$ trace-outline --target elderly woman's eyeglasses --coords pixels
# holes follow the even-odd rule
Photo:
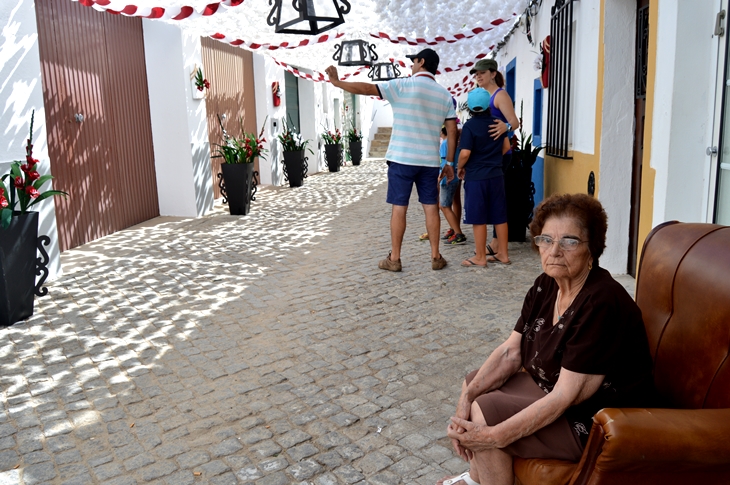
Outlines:
[[[556,241],[560,248],[565,251],[572,251],[577,249],[580,244],[589,241],[583,241],[575,238],[569,237],[563,237]],[[536,245],[541,248],[546,249],[551,248],[554,242],[556,242],[553,238],[544,235],[540,235],[533,238]]]

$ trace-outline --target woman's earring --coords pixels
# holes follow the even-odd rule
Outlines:
[[[593,260],[589,261],[588,267],[589,271],[592,270],[593,264],[592,266],[592,261]]]

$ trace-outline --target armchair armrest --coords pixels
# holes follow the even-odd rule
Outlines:
[[[603,439],[595,459],[595,468],[607,472],[613,471],[650,472],[657,470],[683,472],[695,469],[704,469],[718,467],[728,467],[730,463],[730,409],[699,409],[695,410],[626,408],[622,409],[609,408],[599,411],[594,417],[594,432],[602,431]],[[598,445],[597,440],[592,440],[589,445]]]

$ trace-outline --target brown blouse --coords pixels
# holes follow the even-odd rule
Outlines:
[[[552,325],[558,286],[554,279],[543,273],[528,292],[515,330],[523,335],[521,345],[522,365],[541,389],[548,393],[552,391],[562,368],[578,373],[606,376],[600,389],[587,400],[566,410],[565,416],[585,446],[595,412],[606,407],[641,407],[651,405],[653,397],[652,362],[640,310],[628,293],[606,270],[596,266],[591,271],[583,287],[556,324]]]

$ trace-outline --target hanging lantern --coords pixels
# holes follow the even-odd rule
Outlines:
[[[332,58],[341,66],[369,66],[378,59],[374,44],[369,44],[365,41],[361,40],[344,41],[335,47],[335,52]]]
[[[307,35],[313,35],[326,31],[344,23],[343,14],[348,14],[351,7],[347,0],[269,0],[269,5],[274,4],[267,19],[268,25],[275,26],[275,33],[287,33]]]
[[[391,80],[399,77],[401,73],[395,63],[391,62],[386,62],[384,63],[378,63],[374,64],[368,74],[368,77],[374,82]]]

